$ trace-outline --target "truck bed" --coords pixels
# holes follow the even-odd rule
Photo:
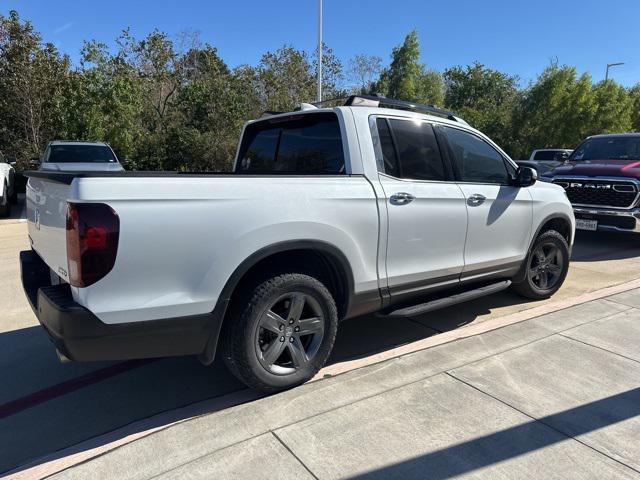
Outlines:
[[[27,219],[32,247],[56,275],[68,283],[66,220],[68,203],[102,203],[110,207],[119,217],[119,241],[114,269],[96,283],[85,288],[71,287],[74,300],[91,311],[103,322],[114,323],[151,320],[201,314],[212,311],[221,290],[240,263],[263,248],[279,242],[311,240],[334,246],[352,259],[355,290],[378,291],[377,258],[379,231],[377,200],[372,184],[362,175],[249,175],[229,173],[125,172],[28,172],[27,201]]]

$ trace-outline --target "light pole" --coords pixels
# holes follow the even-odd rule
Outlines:
[[[609,68],[612,67],[617,66],[624,65],[624,62],[619,62],[615,63],[607,64],[606,67],[605,81],[608,81]]]
[[[317,97],[316,101],[321,103],[322,99],[322,24],[323,20],[322,17],[323,13],[322,0],[318,0],[318,38],[317,55],[318,59],[317,80]]]

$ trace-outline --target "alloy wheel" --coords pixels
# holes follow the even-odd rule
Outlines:
[[[536,288],[543,290],[549,290],[554,288],[559,281],[561,277],[564,265],[564,258],[559,248],[553,243],[549,242],[540,245],[536,248],[531,256],[528,272],[529,279]]]
[[[267,371],[277,375],[289,375],[300,369],[305,368],[318,352],[324,336],[324,329],[325,321],[320,304],[315,298],[308,294],[300,292],[292,292],[280,296],[260,317],[255,337],[255,347],[257,356],[260,363]]]

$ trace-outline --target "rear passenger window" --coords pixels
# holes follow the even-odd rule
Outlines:
[[[398,178],[440,181],[445,180],[444,166],[432,126],[425,122],[409,120],[378,118],[377,123],[384,163],[385,172]]]
[[[381,151],[383,159],[383,164],[384,172],[395,177],[400,178],[400,174],[393,142],[386,118],[377,118],[376,121],[380,143]]]
[[[307,114],[284,120],[279,118],[255,123],[246,128],[239,155],[239,161],[236,167],[236,173],[255,174],[299,174],[316,175],[345,173],[345,166],[342,139],[337,116],[332,113],[319,113],[315,114]]]

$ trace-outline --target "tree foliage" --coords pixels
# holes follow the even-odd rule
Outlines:
[[[42,44],[41,36],[33,29],[31,22],[22,22],[16,11],[11,11],[8,17],[0,17],[0,119],[0,134],[3,138],[3,143],[8,142],[20,149],[39,151],[50,137],[56,133],[56,128],[62,118],[62,93],[68,80],[69,64],[68,58],[61,55],[51,43]]]
[[[575,68],[566,66],[558,66],[554,64],[547,68],[532,85],[523,92],[523,98],[517,108],[514,130],[518,144],[515,149],[523,155],[534,145],[538,148],[552,147],[569,148],[576,145],[586,136],[597,131],[592,125],[597,108],[593,84],[588,73],[578,76]]]
[[[382,59],[377,56],[372,56],[364,54],[357,54],[349,61],[348,77],[352,84],[352,91],[355,93],[365,94],[372,93],[375,81],[379,75],[382,69]]]
[[[263,55],[258,63],[230,69],[213,46],[201,42],[196,34],[187,32],[173,38],[157,29],[140,40],[124,29],[112,49],[97,41],[87,41],[75,66],[50,43],[45,43],[32,24],[13,11],[0,18],[0,151],[23,160],[41,154],[47,142],[53,139],[102,140],[110,143],[120,158],[127,159],[129,169],[219,171],[230,167],[243,122],[260,116],[264,110],[290,111],[300,103],[316,100],[317,52],[306,52],[287,45]],[[552,64],[532,83],[521,88],[518,78],[478,64],[448,68],[442,74],[422,64],[417,32],[413,31],[391,53],[390,64],[385,68],[380,57],[359,54],[350,60],[346,74],[339,59],[327,45],[323,45],[323,97],[330,98],[354,93],[382,93],[394,98],[439,105],[458,113],[475,127],[488,134],[516,158],[527,156],[534,147],[573,147],[588,134],[640,130],[640,83],[629,90],[610,80],[594,84],[588,74],[578,75],[575,68]]]
[[[382,71],[379,79],[373,87],[376,91],[392,98],[423,103],[441,105],[444,97],[442,76],[437,72],[429,69],[424,65],[420,63],[420,50],[417,33],[414,29],[406,37],[402,45],[393,48],[391,56],[392,58],[390,66]]]
[[[629,90],[629,94],[631,101],[631,117],[632,129],[635,131],[640,131],[640,82],[633,87]]]
[[[487,68],[478,62],[464,68],[459,66],[447,69],[443,74],[445,83],[445,103],[448,109],[453,110],[476,128],[482,131],[499,144],[505,148],[512,143],[512,118],[515,107],[519,99],[519,94],[517,86],[518,78]]]

